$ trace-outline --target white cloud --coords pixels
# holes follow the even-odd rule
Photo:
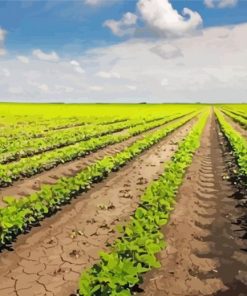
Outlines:
[[[47,84],[43,83],[40,84],[38,83],[37,82],[36,86],[42,93],[46,93],[49,92],[49,88]]]
[[[164,86],[168,86],[169,84],[168,79],[164,78],[163,78],[161,82],[161,85]]]
[[[204,3],[206,7],[211,8],[220,8],[235,7],[237,5],[238,1],[239,0],[204,0]]]
[[[18,87],[17,85],[17,87],[13,86],[11,87],[9,87],[8,90],[10,94],[19,95],[23,94],[23,90],[22,87]]]
[[[29,58],[28,57],[19,55],[18,57],[17,55],[17,59],[21,62],[25,64],[28,64],[29,62]]]
[[[137,21],[137,16],[134,14],[130,12],[128,12],[123,15],[123,17],[118,21],[110,19],[112,20],[109,20],[105,21],[103,25],[106,27],[108,27],[112,32],[114,34],[118,36],[131,35],[135,30],[134,24],[135,25]]]
[[[39,87],[38,88],[43,92],[48,92],[49,90],[49,86],[48,88],[47,84],[41,84],[37,86]]]
[[[101,71],[97,73],[96,72],[96,76],[106,79],[109,79],[114,78],[119,79],[121,78],[120,74],[116,72],[111,72]]]
[[[85,72],[85,71],[82,67],[78,66],[74,68],[75,71],[80,74],[84,74]]]
[[[69,93],[73,93],[74,89],[74,88],[66,86],[60,85],[55,85],[56,90],[60,92],[60,91],[63,92]]]
[[[2,70],[2,74],[6,77],[10,77],[11,75],[10,71],[6,68],[3,68]]]
[[[182,37],[164,41],[163,39],[133,39],[114,45],[91,49],[75,60],[62,58],[50,67],[46,62],[29,57],[29,64],[20,63],[15,57],[7,56],[0,59],[0,98],[5,100],[14,101],[36,101],[99,102],[137,102],[146,101],[150,102],[203,101],[220,102],[239,100],[246,102],[247,84],[247,75],[246,71],[247,65],[247,23],[230,27],[217,27],[202,30],[201,34]],[[79,75],[74,68],[80,66],[88,75]],[[116,80],[116,75],[111,73],[118,73],[122,76]],[[108,73],[99,76],[99,72]],[[182,54],[176,55],[176,51]]]
[[[75,67],[80,66],[80,63],[79,62],[75,60],[71,60],[70,63],[72,66],[77,66]]]
[[[0,41],[4,41],[6,35],[6,31],[1,28],[0,29]]]
[[[71,60],[70,63],[73,67],[75,71],[76,72],[80,74],[84,74],[85,72],[85,71],[81,66],[79,62],[75,60]]]
[[[215,1],[213,0],[204,0],[204,3],[206,7],[210,8],[214,8],[215,6]]]
[[[191,34],[198,30],[197,29],[201,27],[203,21],[201,17],[197,12],[193,11],[188,8],[184,8],[181,15],[178,11],[173,8],[171,3],[167,0],[139,0],[137,3],[137,9],[138,13],[137,15],[129,12],[125,13],[120,20],[109,20],[105,21],[103,25],[111,30],[113,34],[114,34],[120,37],[127,35],[140,34],[151,33],[154,35],[162,37],[179,37]],[[137,26],[137,22],[138,20],[144,23],[146,25],[142,28]],[[231,1],[229,0],[223,0],[226,1]]]
[[[173,59],[178,57],[182,57],[183,55],[180,49],[177,47],[173,45],[168,43],[163,43],[165,44],[162,44],[152,47],[150,50],[154,53],[165,59]]]
[[[2,56],[6,54],[6,51],[4,47],[4,43],[6,36],[7,32],[0,27],[0,56]]]
[[[138,88],[134,85],[126,85],[126,88],[132,91],[134,91]]]
[[[59,61],[59,57],[55,51],[49,52],[51,53],[46,53],[39,49],[34,49],[32,53],[34,57],[40,60],[45,61],[51,62],[55,62]]]
[[[172,7],[171,3],[167,0],[139,0],[137,6],[143,20],[146,24],[151,30],[159,35],[166,37],[174,37],[181,36],[192,33],[202,25],[202,18],[198,13],[193,11],[188,8],[184,8],[181,15]]]
[[[91,91],[95,91],[98,92],[103,90],[103,87],[95,85],[94,86],[90,86],[89,88]]]
[[[50,90],[49,91],[49,86],[45,83],[38,81],[36,81],[35,77],[34,79],[35,75],[34,75],[32,80],[32,76],[31,78],[29,74],[30,79],[28,83],[28,84],[36,89],[36,91],[39,90],[41,94],[47,94]],[[30,74],[32,73],[28,73]]]

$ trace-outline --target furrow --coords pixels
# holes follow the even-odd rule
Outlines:
[[[140,295],[157,296],[204,296],[208,295],[242,296],[246,294],[247,288],[247,266],[246,241],[242,240],[240,234],[244,234],[242,226],[236,224],[237,217],[241,217],[244,212],[243,208],[238,207],[238,201],[233,197],[237,190],[229,180],[222,178],[227,173],[224,153],[221,149],[220,143],[225,140],[220,135],[214,114],[207,126],[202,140],[201,147],[195,156],[193,162],[186,175],[185,180],[178,193],[178,202],[167,227],[163,230],[168,244],[167,249],[160,253],[161,268],[150,272],[144,279],[144,284],[139,288],[144,292]]]
[[[72,291],[76,291],[79,275],[83,268],[89,267],[98,260],[98,251],[106,249],[107,244],[116,239],[115,226],[121,222],[123,223],[136,208],[140,196],[149,183],[163,173],[164,163],[170,159],[180,142],[190,130],[194,123],[190,122],[170,135],[117,172],[113,173],[101,183],[94,185],[93,189],[86,193],[81,194],[80,198],[74,200],[59,213],[52,217],[45,219],[38,228],[33,228],[27,235],[21,235],[13,247],[13,252],[4,251],[0,256],[0,295],[5,296],[20,292],[17,287],[25,287],[25,296],[31,295],[42,296],[46,295],[68,296]],[[14,286],[16,281],[18,285]]]

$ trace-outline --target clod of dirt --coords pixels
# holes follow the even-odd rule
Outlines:
[[[68,254],[72,257],[79,258],[80,256],[80,251],[73,249],[75,250],[73,250]]]

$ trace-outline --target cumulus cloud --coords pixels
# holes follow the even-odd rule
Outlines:
[[[171,3],[167,0],[139,0],[137,6],[140,14],[143,20],[149,28],[159,35],[167,37],[182,36],[193,32],[202,25],[202,18],[198,13],[193,11],[188,8],[184,8],[181,15],[172,7]]]
[[[80,64],[79,62],[75,60],[71,60],[70,63],[71,65],[76,67],[81,65]]]
[[[43,61],[54,62],[55,62],[59,61],[59,57],[55,51],[49,52],[51,53],[46,53],[39,49],[35,49],[34,51],[33,49],[32,55],[36,58]]]
[[[70,63],[73,67],[74,71],[80,74],[84,74],[85,72],[85,71],[81,66],[79,62],[75,60],[71,60]]]
[[[239,100],[246,102],[247,84],[247,75],[246,71],[247,65],[247,23],[229,27],[219,27],[204,29],[200,35],[189,35],[184,37],[167,40],[159,39],[133,39],[109,46],[99,47],[89,50],[74,60],[70,60],[61,57],[59,61],[47,68],[47,61],[42,61],[29,57],[29,64],[20,63],[15,57],[4,57],[0,59],[0,98],[11,101],[34,101],[96,102],[168,102],[177,102],[200,101],[221,102]],[[74,69],[78,66],[82,67],[88,75],[79,75]],[[122,76],[116,80],[116,75],[111,73],[118,73]],[[179,50],[182,55],[175,56]],[[97,75],[101,72],[110,74]]]
[[[132,35],[139,30],[140,31],[145,34],[145,30],[154,34],[158,36],[165,37],[179,37],[193,33],[201,26],[203,22],[201,17],[198,12],[193,11],[188,8],[184,8],[181,15],[177,10],[175,10],[169,0],[139,0],[137,3],[137,14],[135,14],[128,12],[119,20],[108,20],[104,22],[104,26],[109,28],[112,32],[114,34],[120,37],[127,35]],[[145,24],[144,28],[136,25],[138,20]]]
[[[108,27],[112,32],[114,34],[118,36],[131,35],[135,30],[134,24],[135,25],[137,21],[137,16],[134,14],[130,12],[128,12],[124,14],[122,18],[118,21],[112,19],[105,21],[103,25],[106,27]]]
[[[120,74],[116,72],[111,72],[101,71],[97,73],[96,76],[106,79],[110,79],[112,78],[119,79],[121,78]]]
[[[164,59],[173,59],[178,57],[182,57],[183,55],[180,49],[177,47],[168,43],[164,43],[166,44],[161,44],[153,47],[149,50],[152,50],[150,51],[158,55]]]
[[[18,57],[17,55],[17,60],[18,60],[23,63],[26,64],[30,63],[29,62],[29,58],[28,57],[19,55]]]
[[[204,0],[204,3],[206,7],[211,8],[222,8],[233,7],[237,5],[238,1],[239,0]]]
[[[0,56],[2,56],[6,54],[6,51],[4,47],[4,43],[6,36],[7,32],[0,27]]]

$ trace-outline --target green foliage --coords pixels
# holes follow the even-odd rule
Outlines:
[[[244,129],[247,129],[247,119],[243,117],[244,116],[237,113],[232,110],[224,109],[226,108],[221,108],[221,111],[230,117],[235,121],[241,125]]]
[[[231,145],[239,167],[239,170],[238,175],[246,177],[247,175],[247,141],[228,123],[222,114],[217,108],[215,111],[217,117],[220,124],[221,129]]]
[[[135,142],[112,157],[107,156],[84,169],[74,176],[72,177],[64,177],[60,179],[53,185],[43,185],[40,190],[29,196],[18,199],[8,197],[6,200],[8,204],[5,208],[0,208],[0,228],[1,244],[4,244],[12,239],[12,236],[22,232],[24,228],[32,223],[45,217],[47,213],[57,209],[60,206],[75,196],[88,189],[93,182],[97,182],[103,179],[112,171],[116,170],[138,155],[158,142],[167,135],[191,119],[196,114],[191,114],[158,130]],[[151,264],[153,259],[150,257],[146,258],[147,264]],[[166,219],[163,216],[159,217],[153,216],[158,221],[162,221],[158,219]]]
[[[82,157],[92,152],[111,144],[118,143],[136,135],[164,124],[172,120],[180,118],[185,115],[176,115],[163,119],[148,120],[144,123],[140,124],[140,121],[134,121],[121,124],[121,129],[128,128],[124,134],[120,135],[113,135],[117,128],[111,125],[105,132],[111,133],[97,138],[94,137],[88,140],[79,142],[73,145],[71,145],[36,155],[26,158],[22,158],[18,161],[9,163],[4,165],[0,165],[0,185],[8,185],[21,177],[29,177],[45,170],[48,170],[56,166],[61,163],[65,163],[80,157]]]
[[[42,134],[38,137],[32,137],[30,138],[26,135],[17,137],[14,141],[10,141],[9,137],[0,138],[0,163],[5,163],[8,161],[18,160],[20,158],[31,156],[66,146],[75,144],[79,142],[99,137],[124,130],[124,129],[133,127],[146,123],[165,120],[159,117],[157,117],[146,120],[133,120],[121,121],[117,120],[112,123],[110,121],[107,125],[101,124],[100,126],[97,122],[80,126],[72,127],[68,129],[59,130],[59,132],[56,130],[49,131],[42,135]]]
[[[178,188],[182,181],[186,169],[192,161],[193,154],[200,145],[200,138],[208,117],[208,112],[201,117],[187,137],[181,142],[171,161],[166,164],[164,173],[159,179],[151,184],[146,190],[141,199],[141,203],[127,225],[118,227],[121,234],[121,237],[115,241],[109,254],[101,253],[100,262],[82,274],[79,283],[79,291],[80,295],[85,296],[115,295],[131,295],[131,289],[137,284],[142,283],[142,274],[153,268],[159,267],[160,265],[155,255],[165,246],[164,239],[159,227],[166,225]]]

